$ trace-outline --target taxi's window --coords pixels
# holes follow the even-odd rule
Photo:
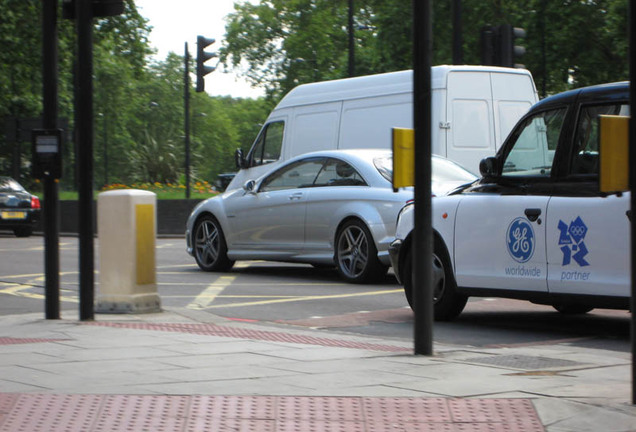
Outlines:
[[[250,166],[255,166],[269,163],[279,160],[282,145],[284,126],[284,122],[278,121],[269,124],[262,130],[255,143],[250,155]]]
[[[504,160],[502,176],[550,177],[553,160],[567,109],[563,108],[540,113],[527,119],[515,133],[516,139],[514,145]]]
[[[599,174],[599,153],[598,149],[599,119],[599,115],[616,115],[629,116],[629,106],[626,104],[611,104],[613,105],[591,106],[583,107],[580,112],[577,124],[577,130],[573,150],[571,156],[570,173],[575,175],[584,174]]]
[[[282,168],[271,175],[264,180],[260,188],[260,192],[308,187],[312,186],[317,176],[325,161],[325,158],[311,158],[291,164]]]

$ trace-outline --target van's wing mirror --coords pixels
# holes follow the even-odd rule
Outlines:
[[[481,160],[479,166],[480,173],[482,177],[493,177],[499,174],[497,168],[498,162],[496,157],[488,157]]]
[[[242,149],[238,148],[235,152],[235,163],[237,168],[240,169],[245,168],[245,160]]]

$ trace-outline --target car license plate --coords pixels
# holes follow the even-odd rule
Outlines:
[[[26,217],[26,212],[16,211],[2,211],[0,215],[1,215],[2,219],[25,219]]]

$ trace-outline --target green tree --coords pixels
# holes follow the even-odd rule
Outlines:
[[[532,0],[521,2],[510,0],[462,0],[464,61],[468,64],[479,64],[481,60],[480,34],[483,26],[509,24],[527,29],[527,38],[523,41],[528,53],[522,60],[546,93],[554,93],[572,87],[623,79],[627,78],[627,0],[562,1]],[[235,12],[229,16],[225,46],[221,49],[221,58],[225,65],[247,67],[245,75],[252,83],[266,86],[269,96],[276,99],[300,83],[345,77],[347,69],[347,19],[348,1],[321,0],[263,1],[256,5],[245,2],[235,4]],[[356,73],[360,75],[412,68],[412,3],[401,0],[355,0]],[[452,46],[451,1],[433,1],[433,64],[449,64],[452,60]]]

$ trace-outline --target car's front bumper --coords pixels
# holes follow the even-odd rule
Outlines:
[[[390,261],[394,271],[396,277],[399,283],[402,283],[400,276],[399,262],[400,260],[400,251],[404,242],[400,239],[396,239],[390,244],[388,249]]]

